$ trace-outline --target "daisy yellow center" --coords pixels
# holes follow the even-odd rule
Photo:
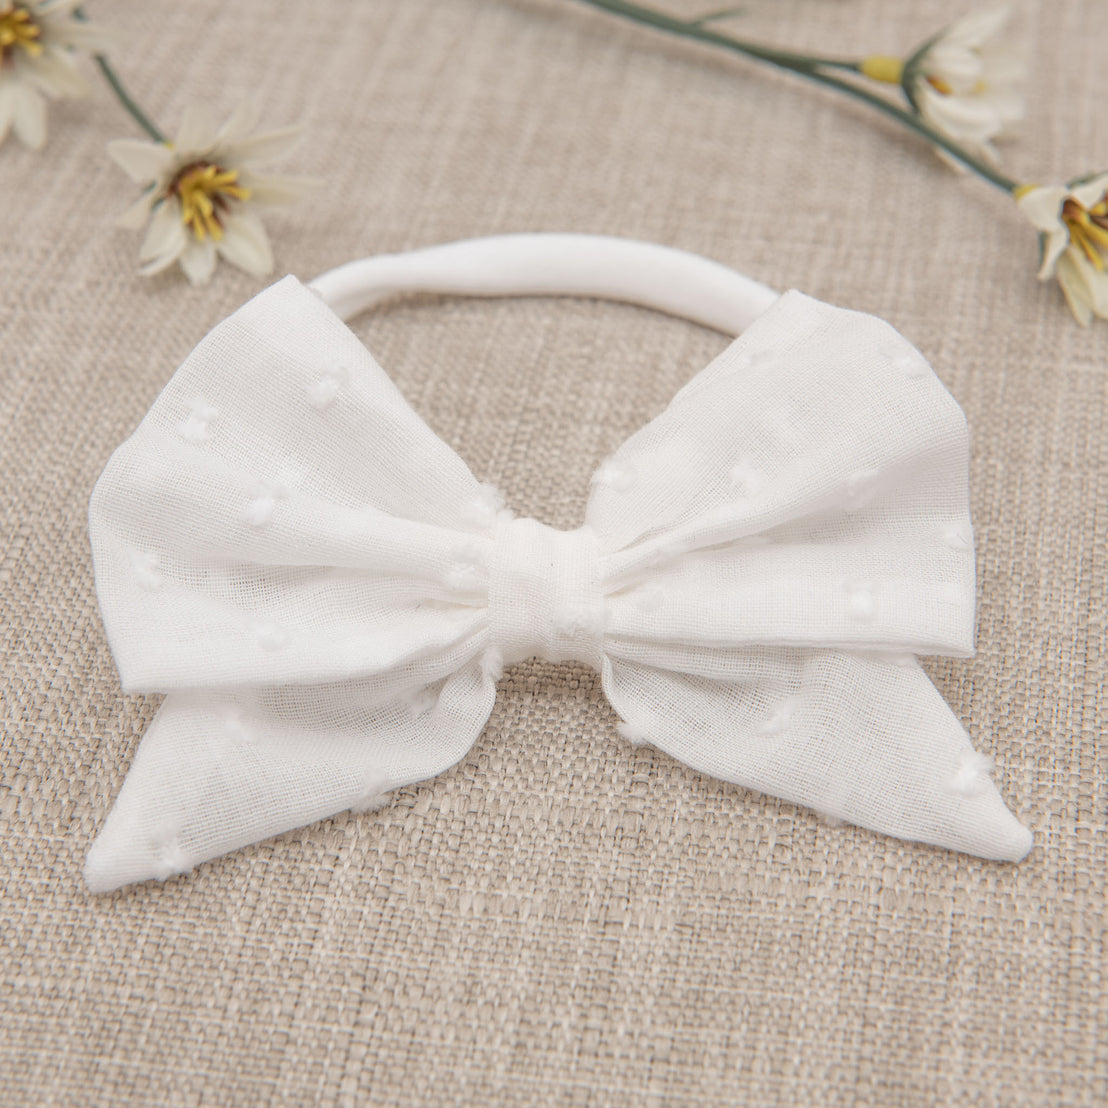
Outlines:
[[[168,193],[177,195],[180,201],[182,222],[199,241],[209,236],[218,242],[223,236],[223,218],[234,200],[244,201],[250,198],[251,189],[238,184],[238,170],[227,170],[213,163],[198,162],[181,169],[171,185]]]
[[[1108,261],[1108,192],[1088,209],[1071,197],[1066,199],[1062,208],[1062,219],[1068,229],[1071,243],[1079,248],[1098,271],[1105,272]]]
[[[925,78],[926,82],[937,92],[943,96],[955,96],[955,90],[953,86],[943,78],[935,74],[928,74]],[[982,96],[989,91],[989,86],[983,78],[977,80],[968,92],[964,91],[959,95]]]
[[[952,95],[953,91],[952,87],[942,78],[935,75],[928,75],[926,78],[927,82],[938,92],[942,95],[947,96]]]
[[[32,57],[37,57],[44,51],[40,41],[41,29],[27,8],[15,5],[0,8],[0,64],[9,58],[16,48],[21,48]]]

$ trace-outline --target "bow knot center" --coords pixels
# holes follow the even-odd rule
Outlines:
[[[527,517],[499,522],[489,564],[489,613],[491,642],[507,664],[535,656],[551,662],[579,661],[598,669],[603,654],[604,610],[597,539],[591,528],[585,526],[573,531],[559,531]]]

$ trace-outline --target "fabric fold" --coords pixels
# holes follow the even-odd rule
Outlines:
[[[831,511],[849,514],[856,530],[905,526],[920,505],[937,520],[968,522],[968,434],[962,410],[915,348],[884,322],[864,314],[832,307],[793,291],[786,294],[683,389],[658,417],[634,434],[597,470],[586,513],[605,550],[633,552],[653,540],[683,543],[688,549],[770,530]]]
[[[913,657],[858,656],[839,651],[749,651],[740,680],[722,680],[675,673],[632,661],[609,659],[601,678],[610,702],[623,719],[625,735],[640,743],[648,742],[697,770],[746,788],[781,798],[874,831],[1002,861],[1018,861],[1032,847],[1032,834],[1008,811],[989,775],[989,760],[974,751],[968,735]]]
[[[92,892],[107,892],[126,884],[185,873],[198,863],[349,809],[364,811],[388,802],[389,791],[444,772],[466,754],[486,724],[495,698],[495,683],[478,665],[470,664],[433,683],[411,685],[386,698],[373,683],[346,682],[338,686],[279,687],[244,690],[192,690],[168,695],[142,740],[124,785],[88,856],[83,876]]]

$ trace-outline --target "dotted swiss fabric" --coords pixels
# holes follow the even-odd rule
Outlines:
[[[214,329],[178,371],[133,436],[116,451],[92,495],[90,532],[103,619],[127,691],[168,693],[90,855],[85,877],[95,891],[180,872],[207,858],[345,809],[374,806],[393,788],[439,774],[465,754],[487,721],[503,666],[530,656],[585,662],[598,670],[627,740],[652,743],[697,769],[879,831],[1005,860],[1024,856],[1031,837],[1008,811],[966,733],[916,662],[916,654],[973,652],[974,570],[964,415],[915,349],[883,322],[788,292],[597,470],[582,527],[566,533],[514,515],[418,417],[345,324],[293,278],[285,278]]]

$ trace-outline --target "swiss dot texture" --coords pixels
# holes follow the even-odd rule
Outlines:
[[[105,626],[127,691],[168,693],[87,861],[86,878],[94,891],[181,872],[210,857],[345,809],[370,810],[392,789],[439,774],[463,756],[486,723],[504,667],[532,656],[594,665],[629,743],[649,743],[699,770],[884,833],[1007,860],[1025,855],[1031,836],[1006,809],[981,757],[913,655],[973,651],[974,568],[967,482],[967,433],[960,409],[916,352],[883,322],[787,293],[597,470],[583,526],[567,533],[512,515],[501,497],[425,426],[355,337],[321,301],[288,277],[235,313],[198,346],[103,473],[90,508],[90,530]]]

